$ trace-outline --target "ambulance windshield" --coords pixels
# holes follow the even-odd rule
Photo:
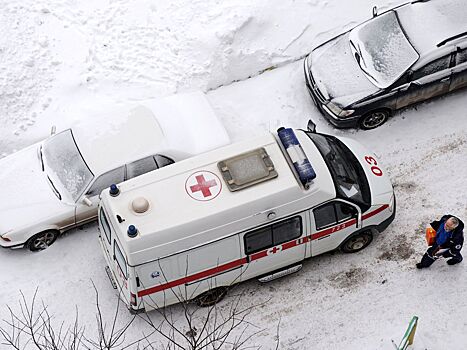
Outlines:
[[[333,179],[338,197],[351,201],[364,207],[370,207],[371,201],[369,185],[363,169],[354,155],[341,141],[334,137],[328,135],[324,135],[313,133],[306,133],[316,145],[329,169]]]

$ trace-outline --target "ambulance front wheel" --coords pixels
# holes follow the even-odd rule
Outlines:
[[[220,301],[224,298],[227,293],[228,289],[227,287],[219,287],[212,289],[205,292],[198,296],[195,300],[196,304],[201,307],[208,307],[213,305]]]
[[[342,244],[341,249],[344,253],[354,253],[359,251],[363,249],[369,245],[372,242],[373,238],[371,231],[363,231],[352,236],[348,239]]]

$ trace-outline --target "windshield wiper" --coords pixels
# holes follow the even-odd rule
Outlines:
[[[40,154],[41,166],[43,172],[45,170],[44,165],[42,150],[42,146],[41,144],[40,150]]]
[[[377,80],[368,72],[368,71],[363,68],[361,62],[365,67],[366,68],[367,66],[362,55],[360,45],[358,45],[358,48],[356,47],[354,43],[350,40],[350,44],[351,44],[355,51],[355,58],[361,70],[369,77],[375,81]]]
[[[63,199],[62,198],[61,195],[56,188],[48,175],[47,176],[47,177],[53,189],[59,200]]]
[[[350,44],[351,44],[355,51],[355,57],[357,62],[362,69],[363,71],[363,69],[360,64],[360,62],[363,62],[364,66],[367,67],[366,63],[363,57],[359,43],[358,45],[358,49],[355,45],[352,41],[353,40],[350,40]]]

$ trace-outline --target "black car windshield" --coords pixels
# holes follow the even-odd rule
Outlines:
[[[362,167],[352,152],[339,140],[332,136],[319,134],[315,133],[307,132],[307,135],[311,138],[321,154],[330,172],[333,179],[338,197],[351,201],[359,205],[365,210],[371,205],[371,197],[369,185],[366,176]]]
[[[42,151],[45,165],[45,170],[50,177],[58,180],[57,185],[64,189],[75,203],[81,194],[93,179],[93,175],[87,166],[80,153],[74,140],[71,130],[69,129],[49,138],[44,142]]]
[[[407,38],[402,29],[395,11],[389,11],[352,29],[349,34],[350,46],[354,56],[358,64],[367,77],[371,81],[379,88],[387,88],[399,79],[418,59],[419,55]]]

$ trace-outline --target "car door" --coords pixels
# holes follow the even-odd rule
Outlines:
[[[399,95],[397,99],[397,107],[398,109],[415,103],[424,101],[439,95],[446,94],[449,90],[451,75],[451,54],[450,54],[434,60],[423,67],[413,72],[411,81],[399,88]]]
[[[85,193],[76,204],[75,213],[75,218],[76,224],[82,224],[94,220],[97,216],[97,210],[99,199],[99,195],[104,189],[109,188],[111,184],[116,184],[120,183],[124,181],[124,172],[125,168],[122,166],[115,169],[105,173],[95,178],[88,189]],[[85,204],[83,200],[85,196],[90,201],[89,205]]]
[[[311,216],[313,232],[310,239],[311,249],[311,255],[314,256],[336,249],[341,243],[361,226],[361,216],[360,209],[356,206],[347,202],[339,200],[334,200],[321,206],[314,208]]]
[[[307,216],[304,212],[297,215],[251,231],[244,234],[243,239],[243,248],[248,262],[245,266],[242,272],[242,280],[244,280],[270,272],[303,260],[305,257],[306,250],[305,237],[309,234]]]
[[[452,70],[452,75],[450,87],[450,91],[456,90],[460,88],[467,87],[467,48],[462,49],[458,48],[455,57],[455,65]]]

